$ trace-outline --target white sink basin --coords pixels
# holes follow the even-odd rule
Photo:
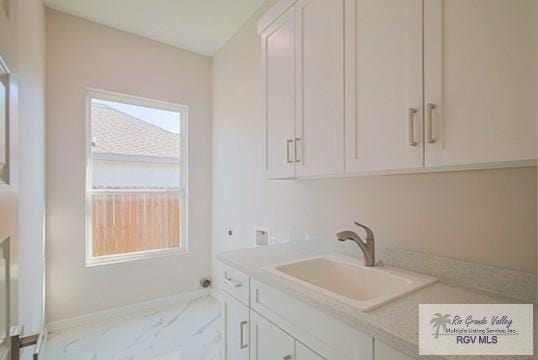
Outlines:
[[[264,268],[272,273],[346,303],[363,311],[368,311],[436,282],[437,278],[388,267],[367,267],[360,264],[362,260],[338,255],[326,255],[318,257],[305,259],[287,263],[272,265]]]

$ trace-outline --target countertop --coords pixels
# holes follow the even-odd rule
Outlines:
[[[251,248],[231,251],[218,254],[217,260],[240,271],[265,284],[283,292],[354,328],[371,336],[399,351],[411,357],[422,359],[439,359],[470,360],[478,358],[496,360],[521,359],[538,359],[537,356],[418,356],[418,320],[419,304],[455,304],[468,303],[472,304],[491,303],[521,303],[521,301],[478,290],[438,282],[379,308],[366,313],[317,292],[273,274],[262,268],[268,265],[280,263],[326,254],[325,250],[311,249],[288,244],[267,247]],[[536,348],[537,328],[537,319],[534,315],[534,342]]]

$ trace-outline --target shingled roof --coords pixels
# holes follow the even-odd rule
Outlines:
[[[122,155],[167,158],[179,158],[180,139],[179,135],[168,131],[140,119],[117,110],[105,104],[92,103],[92,148],[94,153]]]

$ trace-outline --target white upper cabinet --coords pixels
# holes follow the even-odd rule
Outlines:
[[[266,161],[267,178],[285,178],[341,174],[344,170],[344,0],[300,0],[296,2],[287,0],[282,0],[260,22],[262,45],[262,65],[264,73],[265,87]]]
[[[422,84],[423,80],[422,61],[422,0],[346,0],[346,172],[360,172],[423,168],[423,97]]]
[[[299,0],[296,4],[297,79],[296,96],[297,101],[296,134],[297,163],[296,172],[297,176],[312,176],[336,174],[342,174],[344,170],[344,10],[344,0]]]
[[[266,164],[269,178],[313,177],[330,175],[429,171],[530,165],[536,163],[538,76],[537,35],[538,8],[535,0],[281,0],[260,20],[265,78],[265,111],[267,146]]]
[[[527,160],[536,158],[537,80],[536,0],[428,0],[424,2],[425,9],[425,68],[426,146],[425,159],[426,167],[438,167],[488,163]]]
[[[264,73],[265,99],[264,117],[265,116],[266,154],[265,165],[267,178],[290,178],[295,176],[295,150],[296,146],[295,125],[296,110],[295,95],[296,62],[295,35],[295,8],[290,8],[261,33],[262,45],[262,65]]]

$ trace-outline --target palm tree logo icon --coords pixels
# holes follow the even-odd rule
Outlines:
[[[446,326],[452,321],[450,320],[451,314],[447,314],[443,315],[439,313],[436,313],[434,317],[431,321],[430,323],[435,330],[435,338],[438,339],[440,329],[446,330]]]

